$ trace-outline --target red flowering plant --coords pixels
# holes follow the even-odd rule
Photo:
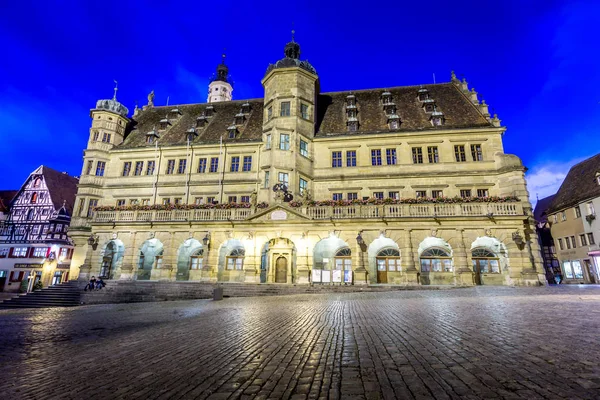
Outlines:
[[[143,211],[152,211],[154,210],[159,211],[182,210],[209,209],[228,209],[251,208],[251,204],[246,202],[242,203],[230,203],[214,204],[210,203],[206,204],[171,204],[139,205],[117,206],[98,206],[94,208],[94,211],[134,211],[138,210]],[[268,207],[268,203],[262,202],[257,205],[258,208],[264,208]]]
[[[407,198],[402,198],[398,199],[390,198],[380,199],[371,197],[365,200],[361,199],[347,200],[311,200],[306,203],[309,206],[315,206],[319,207],[328,206],[372,205],[414,204],[450,204],[471,203],[475,202],[480,203],[498,203],[517,202],[521,200],[517,197],[513,196],[470,197],[463,198],[455,195],[455,197],[441,197],[433,198],[429,197]],[[296,201],[288,203],[292,207],[301,207],[303,203]]]
[[[260,209],[263,209],[268,207],[269,205],[268,203],[263,201],[264,202],[259,202],[256,207]]]

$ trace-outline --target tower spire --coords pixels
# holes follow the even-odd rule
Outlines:
[[[117,101],[116,100],[118,88],[118,83],[115,79],[114,81],[115,85],[114,90],[113,100]]]

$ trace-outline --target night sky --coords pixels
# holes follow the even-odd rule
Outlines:
[[[115,79],[119,82],[118,99],[132,111],[137,101],[141,107],[152,89],[156,92],[155,105],[191,103],[205,102],[208,82],[226,47],[228,67],[235,82],[234,99],[263,97],[261,81],[268,64],[281,58],[293,24],[303,57],[316,67],[323,92],[432,83],[434,74],[438,82],[449,81],[451,69],[469,82],[508,128],[504,140],[505,152],[519,155],[529,169],[528,178],[532,199],[554,193],[571,165],[600,151],[600,90],[600,1],[450,1],[390,2],[372,7],[375,2],[335,2],[317,1],[290,2],[218,1],[136,2],[107,0],[103,1],[5,1],[0,7],[0,45],[4,55],[0,67],[0,189],[18,189],[31,171],[42,164],[79,176],[90,125],[89,112],[98,99],[112,98]]]

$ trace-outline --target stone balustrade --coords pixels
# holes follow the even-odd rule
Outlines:
[[[508,203],[440,203],[373,205],[325,206],[298,207],[297,210],[310,219],[316,220],[337,219],[361,219],[384,218],[388,219],[405,218],[477,217],[515,216],[524,215],[523,204],[516,202]],[[167,210],[130,210],[96,211],[93,219],[94,223],[146,222],[228,221],[240,221],[250,218],[255,212],[250,208],[233,208],[231,209],[197,209],[183,210],[179,209]],[[258,208],[257,212],[263,211]]]

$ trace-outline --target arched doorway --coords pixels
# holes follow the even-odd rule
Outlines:
[[[352,265],[351,250],[348,244],[343,240],[334,235],[333,235],[319,241],[314,247],[313,266],[312,275],[311,279],[313,283],[321,283],[325,284],[334,283],[352,283]]]
[[[478,286],[484,284],[483,280],[482,275],[487,274],[501,274],[499,259],[496,254],[485,248],[477,248],[472,250],[472,260],[474,273],[475,282]]]
[[[151,238],[153,239],[146,240],[140,248],[140,251],[138,261],[138,268],[136,272],[136,280],[150,280],[153,268],[161,269],[163,258],[163,244],[157,238]]]
[[[425,285],[430,284],[435,281],[436,273],[438,278],[444,273],[451,273],[453,270],[451,254],[447,250],[442,248],[433,247],[425,250],[420,254],[421,283]]]
[[[288,265],[287,260],[284,256],[279,256],[276,261],[275,282],[278,283],[287,283],[287,271]]]
[[[103,279],[113,279],[113,269],[112,271],[113,259],[115,250],[115,246],[113,242],[109,242],[105,250],[104,255],[102,258],[102,262],[100,271],[99,276]]]
[[[113,239],[106,243],[100,254],[101,257],[100,262],[100,269],[98,276],[106,280],[109,279],[118,279],[120,274],[120,269],[124,252],[124,245],[119,239]]]
[[[401,270],[400,263],[400,253],[397,249],[393,248],[382,249],[376,256],[377,274],[377,283],[388,283],[388,272],[395,272]]]
[[[199,271],[202,270],[204,259],[204,249],[202,244],[197,240],[193,238],[188,238],[179,248],[177,254],[177,266],[176,281],[183,281],[199,279]]]

